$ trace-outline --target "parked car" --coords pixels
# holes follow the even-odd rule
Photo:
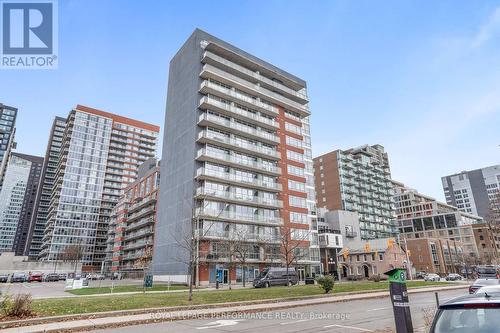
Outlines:
[[[434,333],[452,332],[457,333],[481,332],[488,333],[498,332],[500,325],[500,295],[495,295],[491,296],[483,294],[476,294],[458,297],[440,305],[436,314],[429,332]]]
[[[478,279],[479,278],[500,278],[499,273],[497,267],[492,265],[486,265],[482,266],[477,266],[476,270]]]
[[[500,294],[500,283],[497,285],[490,285],[484,286],[476,290],[475,294],[485,293],[489,295],[498,294]]]
[[[59,281],[59,274],[57,273],[49,273],[44,276],[44,280],[47,282],[52,282]]]
[[[419,271],[418,273],[417,271],[415,275],[416,279],[424,279],[427,273],[424,271]]]
[[[7,283],[9,279],[9,275],[7,274],[0,274],[0,283]]]
[[[33,282],[37,281],[38,282],[42,282],[43,280],[43,274],[40,272],[33,272],[29,274],[28,278],[28,282]]]
[[[267,288],[273,286],[279,286],[294,285],[298,283],[298,276],[295,268],[288,268],[288,276],[287,273],[287,269],[280,267],[271,267],[265,269],[260,273],[258,277],[254,279],[253,283],[253,287],[258,288],[262,287]]]
[[[425,281],[440,281],[441,277],[437,274],[433,273],[429,273],[431,274],[427,274],[424,278]]]
[[[445,277],[446,282],[447,281],[458,281],[463,280],[463,277],[461,275],[453,273],[451,273],[449,274]]]
[[[12,283],[21,282],[26,282],[27,280],[27,275],[24,273],[13,273],[11,277],[11,281]]]
[[[97,273],[90,273],[85,277],[89,280],[104,280],[105,276],[103,274]]]
[[[60,273],[58,274],[59,280],[66,280],[68,275],[66,274],[68,273]]]
[[[469,287],[469,294],[474,294],[479,288],[490,285],[497,285],[499,284],[499,280],[494,278],[482,278],[475,280],[473,284]]]

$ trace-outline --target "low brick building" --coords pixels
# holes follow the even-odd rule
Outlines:
[[[415,270],[430,273],[435,273],[443,276],[452,273],[458,273],[460,274],[463,267],[463,264],[467,259],[464,253],[464,244],[458,241],[438,238],[421,238],[417,239],[408,239],[407,244],[410,260]]]
[[[475,240],[478,250],[479,255],[479,259],[481,263],[491,265],[491,264],[496,265],[500,264],[499,255],[499,250],[497,247],[496,239],[497,239],[499,235],[499,231],[497,226],[493,225],[489,225],[486,223],[481,223],[472,226]]]

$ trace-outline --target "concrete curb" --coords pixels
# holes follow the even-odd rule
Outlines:
[[[390,296],[388,291],[377,291],[373,292],[358,292],[344,293],[333,296],[329,295],[299,297],[283,299],[272,299],[257,301],[238,302],[203,305],[155,308],[135,310],[116,311],[78,315],[70,315],[3,322],[0,326],[3,333],[25,333],[48,332],[69,332],[82,331],[112,327],[131,326],[141,324],[201,318],[209,318],[224,314],[233,313],[263,312],[288,308],[356,300],[379,298]],[[410,294],[439,291],[463,289],[468,287],[463,285],[455,285],[457,286],[429,287],[414,288],[407,291]]]

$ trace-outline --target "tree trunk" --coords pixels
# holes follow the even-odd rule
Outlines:
[[[193,269],[193,260],[190,261],[188,269],[189,275],[189,284],[188,301],[191,302],[192,302],[193,290],[193,273],[192,275]]]
[[[231,290],[232,290],[231,277],[231,270],[233,266],[232,262],[229,263],[228,274],[228,289]]]
[[[242,267],[243,271],[242,272],[242,284],[244,288],[246,284],[245,285],[246,281],[246,267],[244,264]]]

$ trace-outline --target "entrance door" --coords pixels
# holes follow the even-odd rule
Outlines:
[[[364,277],[367,278],[369,277],[369,270],[368,266],[364,265],[366,266],[363,266],[364,272]]]
[[[342,266],[342,276],[345,278],[347,278],[348,275],[347,268],[346,266]]]
[[[228,284],[229,282],[229,273],[228,269],[223,269],[223,278],[222,283],[224,284]]]
[[[305,279],[305,269],[298,269],[297,272],[298,270],[298,275],[299,281],[304,281]]]

